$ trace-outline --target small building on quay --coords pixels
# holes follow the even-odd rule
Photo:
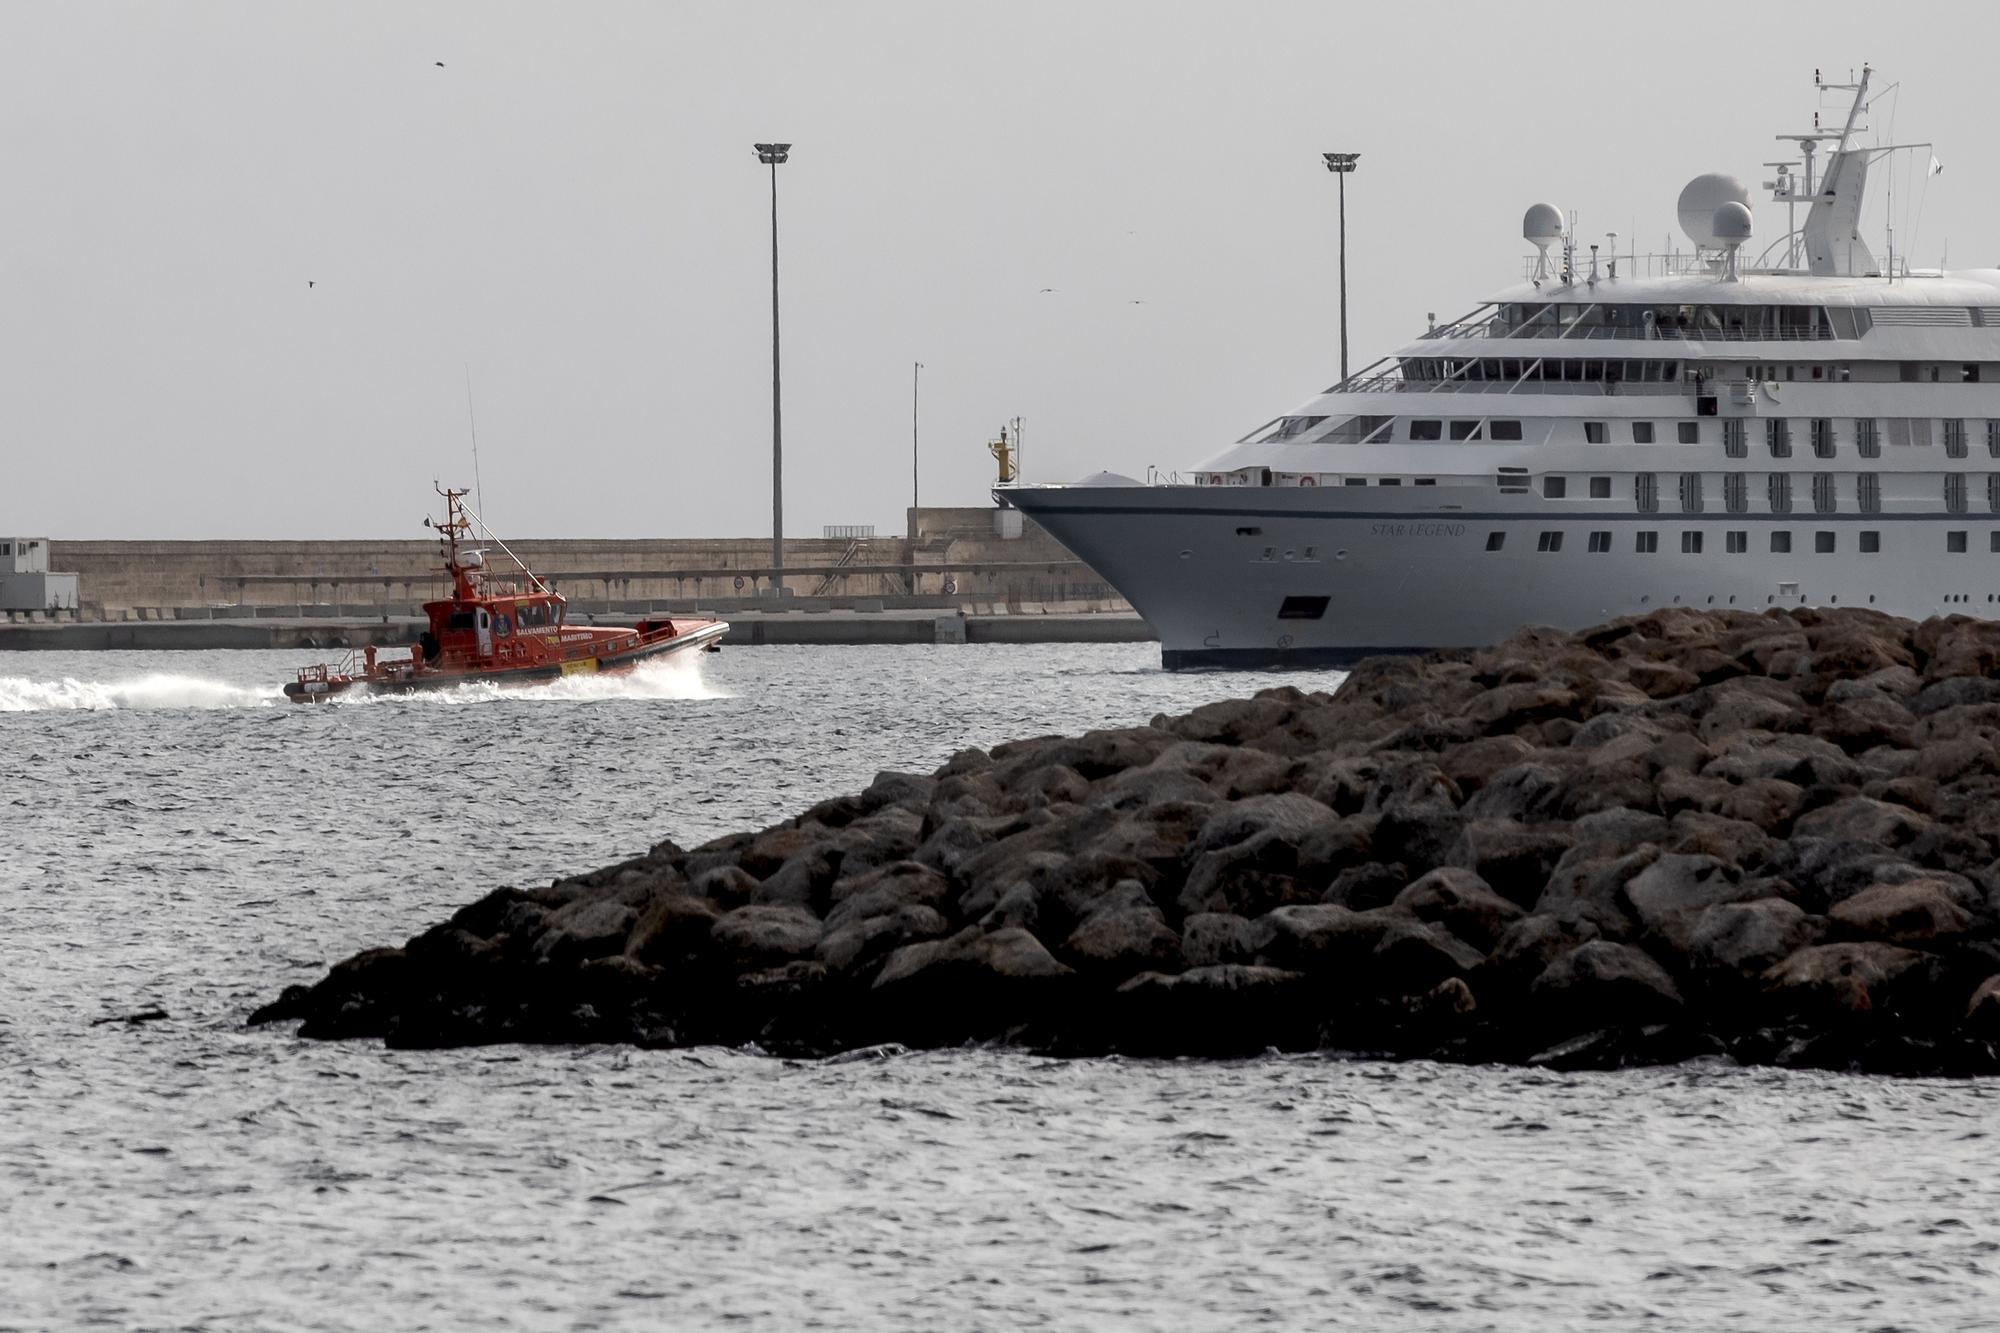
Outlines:
[[[0,537],[0,611],[12,616],[24,613],[30,615],[58,612],[75,613],[79,608],[79,574],[71,572],[53,572],[49,571],[50,541],[46,537]]]

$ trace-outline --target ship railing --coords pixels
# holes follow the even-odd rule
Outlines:
[[[1620,274],[1626,277],[1659,277],[1720,275],[1723,261],[1712,253],[1674,252],[1599,254],[1597,260],[1599,281],[1616,281]],[[1547,273],[1542,276],[1542,282],[1552,287],[1589,283],[1591,270],[1587,247],[1578,255],[1566,285],[1563,280],[1559,257],[1551,256]],[[1522,277],[1534,281],[1540,260],[1535,256],[1522,256]],[[1789,273],[1799,271],[1784,268],[1750,270]]]
[[[1788,330],[1770,330],[1730,327],[1688,328],[1664,325],[1572,327],[1560,330],[1543,323],[1534,323],[1507,330],[1462,334],[1458,336],[1520,341],[1542,340],[1587,341],[1606,340],[1696,342],[1798,342],[1831,341],[1835,335],[1823,328],[1803,328]]]
[[[1427,382],[1409,381],[1402,386],[1400,392],[1431,392],[1449,394],[1482,393],[1619,397],[1634,396],[1684,396],[1692,391],[1689,386],[1676,382],[1644,381],[1562,381],[1456,380]]]

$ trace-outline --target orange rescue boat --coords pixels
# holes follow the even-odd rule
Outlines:
[[[566,621],[566,601],[494,539],[520,569],[522,581],[498,581],[488,572],[482,550],[471,549],[472,520],[462,500],[467,491],[439,488],[448,509],[443,523],[425,522],[440,534],[441,552],[453,585],[451,598],[424,604],[430,627],[407,649],[366,647],[340,663],[309,666],[283,687],[287,697],[298,703],[322,702],[349,693],[405,692],[474,682],[533,683],[581,673],[625,671],[646,660],[688,651],[714,650],[729,627],[725,621],[691,618],[644,620],[631,627],[574,626]]]

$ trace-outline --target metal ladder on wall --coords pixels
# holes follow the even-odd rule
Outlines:
[[[863,544],[862,540],[851,540],[840,558],[835,562],[837,567],[845,567],[853,563],[855,558],[861,551]],[[816,597],[823,597],[841,576],[836,574],[825,575],[812,595]]]

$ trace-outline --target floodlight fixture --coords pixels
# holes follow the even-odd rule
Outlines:
[[[1354,170],[1360,153],[1344,153],[1326,152],[1321,155],[1329,171],[1337,173],[1348,173]]]
[[[767,165],[776,165],[785,163],[788,159],[788,153],[791,145],[787,143],[759,143],[754,145],[760,162]]]

